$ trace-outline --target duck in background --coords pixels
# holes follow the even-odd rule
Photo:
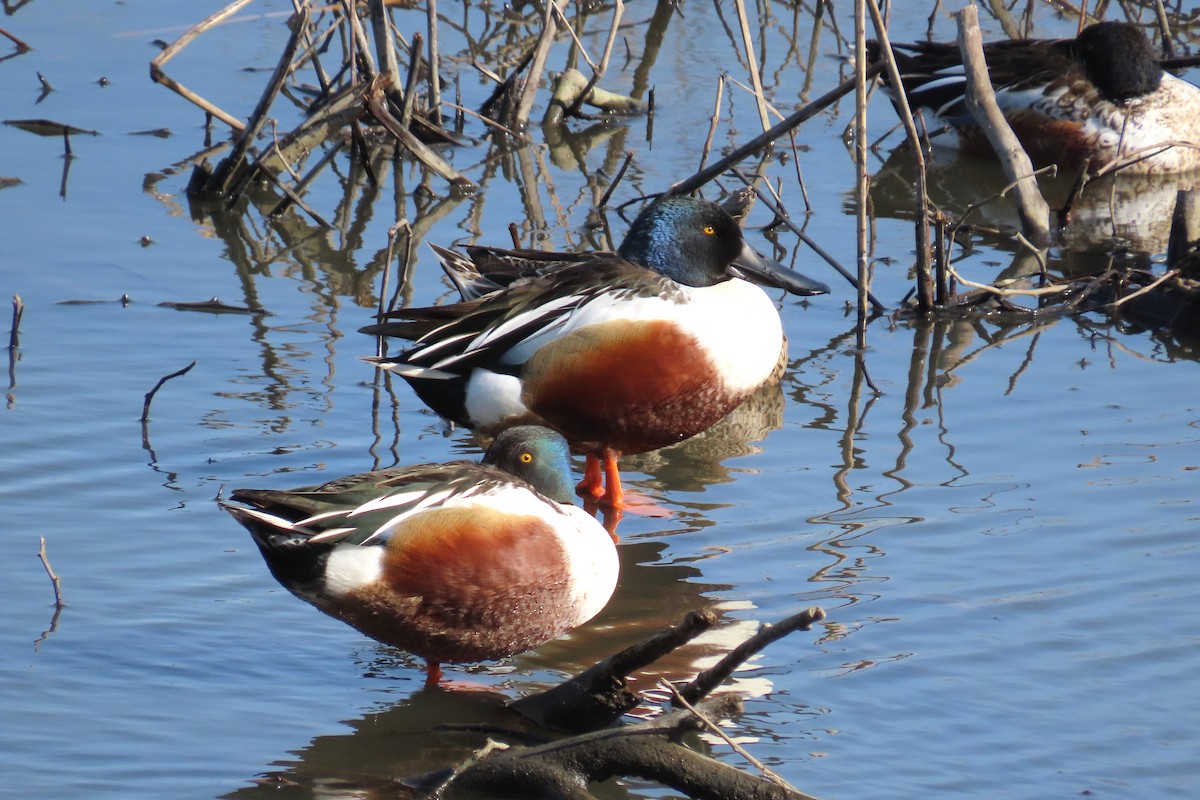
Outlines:
[[[998,106],[1036,166],[1056,164],[1067,170],[1088,166],[1092,172],[1128,160],[1127,170],[1140,173],[1171,173],[1200,169],[1200,88],[1163,71],[1150,41],[1136,24],[1111,21],[1092,24],[1073,39],[1028,39],[985,43],[984,53]],[[964,149],[991,154],[990,145],[965,105],[965,77],[958,43],[926,43],[892,44],[903,86],[911,107],[927,107],[957,130]],[[882,58],[877,41],[868,42],[868,60],[873,64]],[[884,83],[890,95],[896,89]]]
[[[579,261],[554,267],[471,301],[425,309],[400,309],[362,332],[413,339],[415,344],[397,356],[374,359],[376,364],[405,378],[425,403],[445,418],[486,435],[517,423],[545,424],[562,432],[577,450],[588,455],[585,475],[577,490],[616,510],[625,503],[617,463],[619,455],[645,452],[687,439],[724,417],[774,374],[786,347],[782,324],[773,300],[756,283],[804,296],[828,292],[828,287],[753,253],[735,220],[717,204],[689,197],[669,196],[656,200],[638,215],[617,253],[594,253]]]
[[[479,463],[455,462],[393,468],[349,476],[318,486],[289,491],[236,489],[230,498],[247,506],[221,505],[249,530],[274,577],[293,594],[374,639],[421,656],[427,660],[427,687],[439,683],[441,663],[492,660],[533,649],[594,617],[606,604],[614,591],[619,571],[614,539],[593,517],[573,505],[567,441],[559,434],[543,427],[519,426],[500,432]]]

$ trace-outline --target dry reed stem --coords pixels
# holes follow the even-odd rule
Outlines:
[[[394,95],[402,84],[399,72],[394,40],[384,0],[370,0],[368,4],[376,53],[382,68],[382,73],[389,78],[389,97],[394,102],[401,99]],[[402,114],[401,121],[407,126],[408,121]],[[414,53],[413,62],[419,61],[419,56]],[[407,102],[407,97],[403,99]]]
[[[367,92],[365,98],[368,108],[380,123],[417,159],[428,168],[451,183],[453,190],[461,192],[471,192],[478,188],[474,182],[459,173],[435,152],[420,141],[417,137],[404,127],[394,118],[380,99],[378,87],[373,85]]]
[[[1162,0],[1156,0],[1155,5],[1155,11],[1160,33],[1163,51],[1165,55],[1169,57],[1173,55],[1173,47],[1170,23]]]
[[[735,10],[737,15],[747,60],[748,68],[753,87],[753,94],[756,99],[761,125],[764,132],[770,129],[770,123],[763,90],[761,76],[753,46],[753,42],[744,5],[744,0],[735,0]]]
[[[415,102],[417,86],[419,81],[421,58],[420,46],[422,42],[420,34],[415,31],[412,36],[412,46],[408,75],[400,107],[401,111],[399,119],[401,126],[407,130],[411,130],[413,110]],[[395,88],[389,90],[390,95],[395,94]]]
[[[854,12],[855,78],[855,114],[853,122],[854,137],[855,191],[856,212],[855,216],[857,292],[855,333],[857,353],[866,353],[867,309],[867,296],[870,277],[869,262],[869,244],[867,222],[867,209],[870,180],[867,166],[868,150],[866,124],[867,103],[866,52],[866,12],[864,0],[855,0]],[[885,45],[880,48],[886,59],[887,49]]]
[[[923,148],[907,98],[890,43],[886,25],[875,0],[866,0],[866,7],[870,14],[879,44],[880,55],[884,61],[891,85],[896,88],[894,95],[900,118],[917,164],[917,177],[916,186],[918,198],[917,217],[915,229],[918,283],[918,308],[922,311],[929,311],[935,303],[945,302],[944,277],[936,282],[939,290],[935,298],[930,268],[929,201],[927,185],[927,172]]]
[[[552,0],[546,4],[543,16],[543,28],[538,40],[524,79],[520,82],[517,94],[517,101],[512,118],[503,120],[510,127],[523,131],[527,126],[537,87],[540,82],[550,48],[557,30],[554,13],[557,9],[557,4]]]
[[[252,0],[235,0],[231,4],[216,12],[192,27],[151,61],[150,66],[151,80],[165,86],[227,124],[236,131],[240,131],[246,127],[244,123],[168,76],[163,72],[163,66],[200,35],[223,21],[248,4]]]
[[[231,194],[236,197],[249,175],[243,168],[249,149],[265,125],[268,112],[292,69],[293,60],[299,48],[301,37],[308,25],[310,17],[309,9],[305,6],[290,19],[292,31],[274,71],[245,127],[237,133],[233,151],[221,163],[206,183],[204,191],[224,195],[228,193],[235,178],[240,185]]]
[[[354,0],[342,0],[342,7],[343,17],[349,26],[353,50],[357,54],[364,78],[369,81],[373,79],[380,73],[371,54],[368,40],[357,13]]]
[[[429,107],[432,113],[432,124],[441,126],[442,122],[440,114],[441,96],[440,71],[440,61],[437,20],[437,0],[426,0],[427,18],[427,33],[428,51],[427,58],[429,65]]]
[[[1033,174],[1033,166],[997,105],[987,69],[978,22],[978,12],[976,6],[967,6],[956,13],[959,30],[959,43],[966,79],[966,105],[996,153],[1007,176],[1015,185],[1016,198],[1023,231],[1028,238],[1042,246],[1049,241],[1050,210],[1041,194]]]

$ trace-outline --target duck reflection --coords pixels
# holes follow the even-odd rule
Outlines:
[[[1050,208],[1067,210],[1065,222],[1058,235],[1065,258],[1062,268],[1069,274],[1080,274],[1104,268],[1110,255],[1119,251],[1132,259],[1131,266],[1148,264],[1150,255],[1165,252],[1178,191],[1191,191],[1200,186],[1200,173],[1188,172],[1170,175],[1137,175],[1118,172],[1090,180],[1074,198],[1075,174],[1039,177],[1039,185]],[[927,179],[931,203],[956,220],[968,216],[969,223],[1002,229],[1020,230],[1020,222],[1013,199],[996,197],[1009,183],[995,161],[944,147],[934,147],[928,160]],[[878,216],[897,219],[914,219],[916,164],[907,146],[892,151],[873,177],[871,199]]]
[[[635,456],[629,456],[626,460],[631,468],[652,475],[651,481],[639,483],[659,494],[675,492],[703,492],[707,486],[734,481],[736,468],[726,463],[730,460],[760,453],[762,449],[759,443],[772,432],[782,427],[786,400],[779,380],[770,380],[724,418],[705,431],[675,445]]]

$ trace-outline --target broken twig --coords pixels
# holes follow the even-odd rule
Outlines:
[[[51,566],[49,562],[46,550],[46,542],[45,537],[40,537],[40,547],[38,556],[47,574],[51,580],[54,589],[56,609],[61,610],[65,604],[62,598],[61,585],[60,579]]]
[[[169,380],[183,375],[190,371],[196,364],[196,361],[192,361],[189,365],[175,372],[160,378],[156,384],[145,396],[142,416],[140,421],[144,424],[148,421],[150,406],[153,399],[158,390]]]

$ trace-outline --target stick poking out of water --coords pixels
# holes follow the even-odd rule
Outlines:
[[[12,303],[13,307],[12,325],[10,331],[10,336],[9,349],[12,350],[19,348],[19,328],[24,309],[23,301],[19,294],[14,294]]]
[[[47,574],[52,581],[55,597],[56,609],[61,610],[65,604],[62,598],[60,578],[50,565],[46,551],[46,542],[45,537],[40,537],[40,547],[38,556]]]
[[[150,406],[153,399],[158,390],[169,380],[183,375],[190,371],[196,364],[196,361],[192,361],[189,365],[175,372],[160,378],[156,384],[145,396],[142,416],[140,421],[144,424],[148,421]]]

